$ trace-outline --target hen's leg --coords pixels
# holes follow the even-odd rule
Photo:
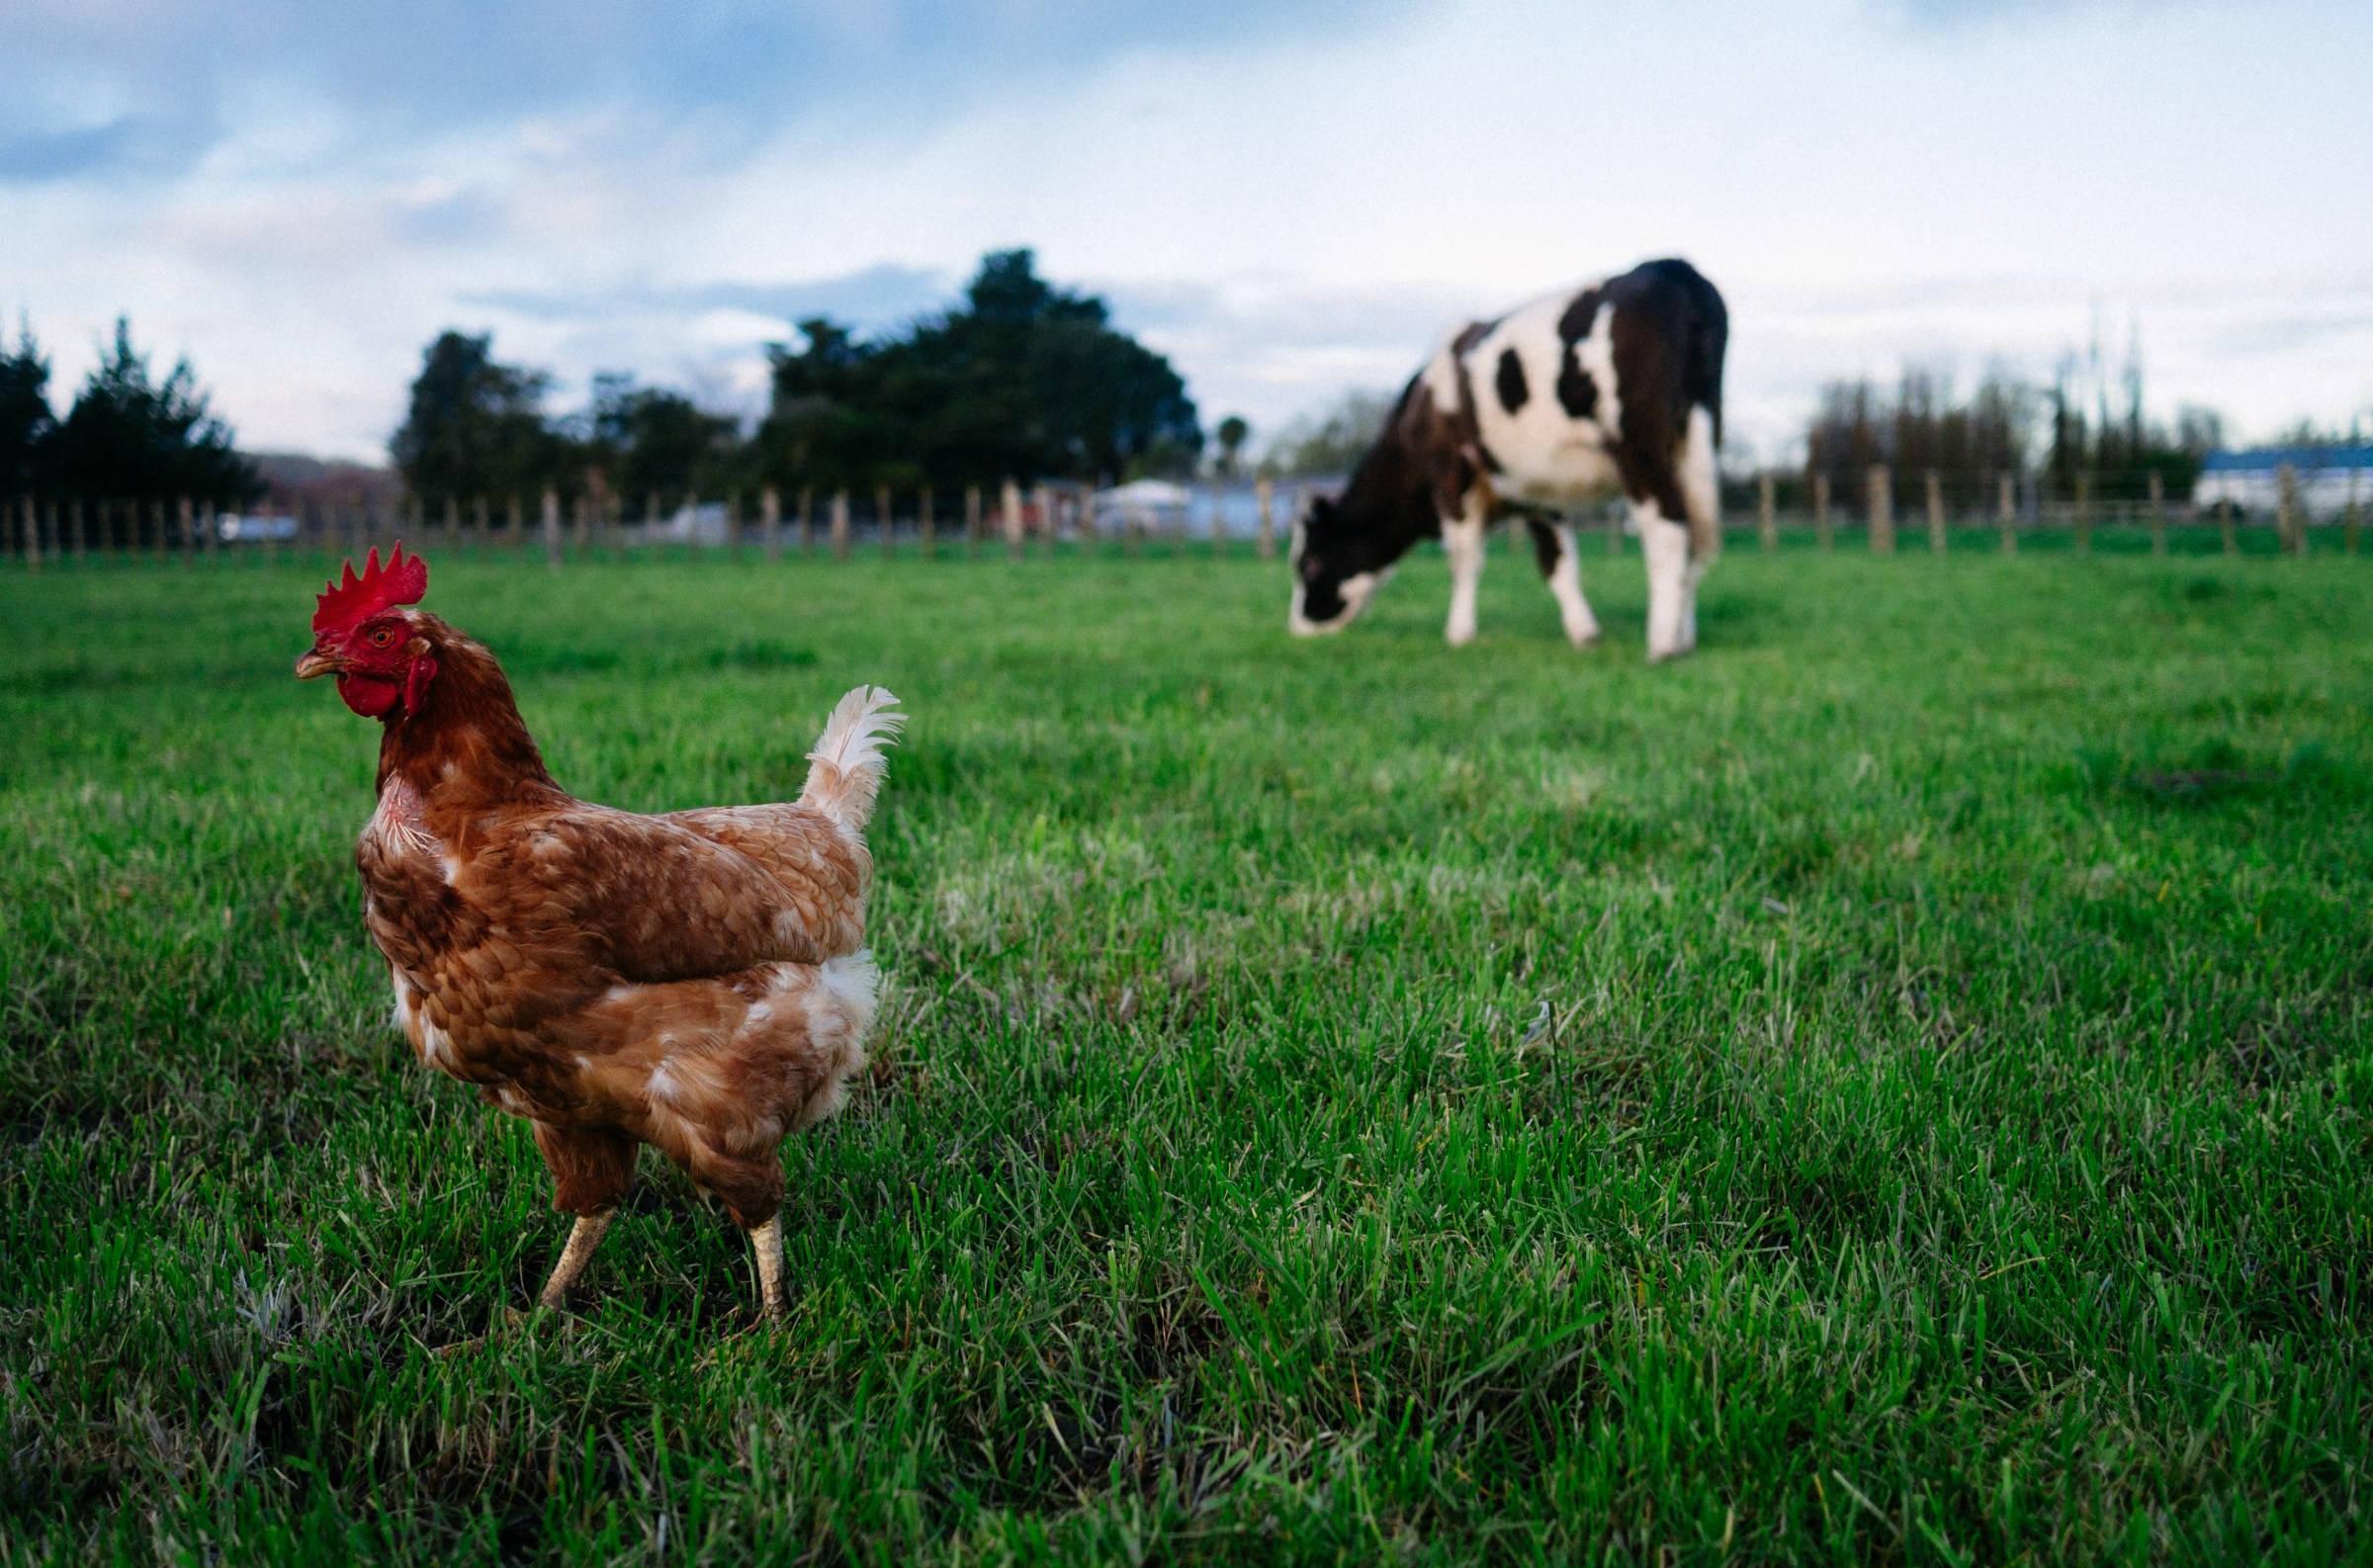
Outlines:
[[[754,1255],[760,1289],[762,1315],[769,1320],[780,1320],[787,1312],[787,1295],[783,1277],[784,1254],[781,1219],[779,1212],[748,1232]]]
[[[613,1129],[565,1128],[537,1121],[534,1125],[536,1141],[555,1182],[555,1207],[576,1216],[567,1244],[540,1297],[543,1305],[559,1310],[586,1267],[633,1182],[636,1144],[633,1139]]]
[[[563,1253],[541,1294],[541,1305],[557,1311],[565,1307],[569,1293],[584,1270],[615,1216],[613,1209],[576,1216]]]

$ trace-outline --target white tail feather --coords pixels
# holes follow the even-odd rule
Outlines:
[[[807,754],[812,764],[800,801],[823,812],[851,834],[861,832],[870,818],[878,788],[886,772],[886,748],[894,743],[908,717],[897,709],[898,699],[882,687],[861,686],[848,691],[837,704],[815,747]]]

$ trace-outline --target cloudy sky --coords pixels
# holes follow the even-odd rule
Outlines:
[[[418,0],[402,7],[346,0],[0,0],[0,309],[30,318],[69,395],[118,311],[163,356],[188,352],[248,447],[379,458],[425,341],[448,324],[495,332],[497,353],[557,372],[556,407],[578,401],[593,371],[623,368],[747,413],[762,405],[763,344],[815,311],[881,328],[947,301],[985,249],[1031,244],[1047,275],[1104,293],[1122,324],[1173,357],[1208,418],[1239,410],[1269,431],[1350,388],[1396,386],[1443,327],[1578,278],[1669,252],[1695,259],[1731,301],[1731,421],[1747,455],[1777,456],[1822,381],[1922,363],[1973,377],[1994,359],[2036,376],[2097,341],[2117,361],[2139,340],[2153,405],[2213,404],[2248,435],[2373,413],[2373,8],[2359,0]]]

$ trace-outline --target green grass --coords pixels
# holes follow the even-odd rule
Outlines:
[[[840,1121],[786,1147],[792,1319],[760,1333],[740,1236],[654,1156],[576,1317],[515,1323],[564,1235],[527,1131],[408,1060],[361,925],[350,840],[369,811],[376,729],[292,679],[318,566],[94,569],[0,575],[0,1552],[15,1560],[856,1561],[2364,1561],[2373,1300],[2367,907],[2373,900],[2373,575],[2355,561],[1761,557],[1736,547],[1708,582],[1699,655],[1643,667],[1639,562],[1585,562],[1610,646],[1575,655],[1527,563],[1494,558],[1477,647],[1445,649],[1440,559],[1414,563],[1346,637],[1290,643],[1279,568],[1245,562],[440,566],[430,603],[501,653],[559,778],[585,797],[647,810],[786,795],[831,699],[859,680],[889,683],[915,714],[879,822],[876,946],[892,979],[873,1074]]]

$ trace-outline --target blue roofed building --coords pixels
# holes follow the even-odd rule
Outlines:
[[[2352,505],[2373,509],[2373,445],[2345,447],[2293,447],[2212,452],[2205,459],[2193,491],[2194,507],[2207,511],[2227,502],[2246,513],[2272,513],[2279,507],[2283,470],[2287,467],[2295,473],[2301,509],[2311,518],[2338,517]]]

